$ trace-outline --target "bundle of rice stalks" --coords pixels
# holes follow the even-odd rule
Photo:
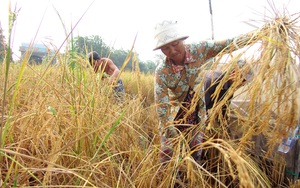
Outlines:
[[[199,147],[205,151],[204,158],[204,167],[200,182],[206,182],[202,185],[222,185],[224,178],[229,181],[226,185],[246,187],[269,187],[289,184],[285,177],[288,170],[297,177],[300,170],[295,169],[294,161],[299,161],[299,156],[292,157],[285,155],[289,148],[280,148],[285,138],[299,136],[298,129],[300,118],[300,110],[299,106],[300,100],[299,90],[300,78],[300,68],[299,64],[300,52],[298,17],[294,19],[285,15],[280,16],[276,13],[276,17],[265,21],[263,27],[252,32],[247,37],[235,42],[215,59],[211,69],[219,69],[220,62],[229,54],[230,58],[226,59],[227,63],[221,68],[225,73],[212,97],[217,98],[220,94],[224,84],[229,81],[232,83],[224,97],[219,101],[215,100],[215,104],[209,111],[209,122],[204,135],[206,141]],[[187,114],[192,111],[197,104],[198,99],[204,96],[200,93],[194,100],[191,109]],[[204,87],[204,78],[208,72],[204,72],[198,76],[203,81],[198,88]],[[177,155],[188,158],[190,151],[183,152],[182,148]],[[223,107],[228,105],[228,101],[231,102],[231,108],[227,108],[225,118],[222,112]],[[210,184],[204,177],[206,173],[214,182]],[[186,171],[196,171],[195,169],[189,170],[187,167]]]
[[[282,158],[287,151],[281,152],[278,148],[283,141],[289,137],[293,137],[292,132],[297,135],[300,118],[300,110],[299,106],[300,100],[299,90],[300,78],[300,68],[299,64],[300,52],[298,17],[294,19],[286,16],[281,16],[266,22],[263,28],[255,31],[256,33],[251,41],[247,41],[247,46],[237,52],[230,54],[232,58],[221,68],[227,72],[221,81],[221,85],[230,79],[233,83],[227,93],[222,100],[215,104],[210,111],[210,125],[207,129],[216,130],[213,134],[228,140],[236,150],[244,154],[250,154],[254,160],[258,160],[253,166],[260,167],[269,177],[273,183],[278,185],[282,182],[286,160]],[[225,105],[232,95],[234,96],[231,102],[232,107],[228,113],[229,115],[228,119],[221,116],[222,110],[222,106]],[[219,63],[224,54],[222,54],[215,60],[215,66]],[[239,44],[233,44],[231,49],[226,51],[233,52]],[[244,65],[241,66],[239,59],[246,56]],[[221,86],[216,89],[215,95],[218,95],[221,89]],[[251,79],[247,79],[247,75],[251,75]],[[294,158],[289,160],[300,160]],[[265,166],[271,166],[269,169]]]
[[[250,99],[248,111],[247,121],[251,122],[249,126],[250,128],[242,139],[242,141],[249,139],[252,135],[263,134],[268,138],[268,154],[275,149],[276,144],[288,136],[288,132],[295,129],[299,118],[299,109],[298,105],[299,101],[299,82],[300,78],[299,71],[299,66],[296,62],[296,58],[299,58],[299,36],[296,29],[295,22],[290,21],[285,17],[283,18],[278,18],[267,24],[264,29],[259,35],[262,42],[259,50],[260,56],[251,63],[255,71],[253,79],[248,86],[247,93]]]

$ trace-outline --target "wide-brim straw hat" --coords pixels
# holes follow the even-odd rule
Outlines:
[[[155,42],[153,51],[154,50],[160,49],[163,46],[174,41],[181,39],[186,39],[190,36],[182,34],[182,29],[178,27],[177,21],[169,20],[165,20],[160,23],[157,24],[154,31],[154,42]]]

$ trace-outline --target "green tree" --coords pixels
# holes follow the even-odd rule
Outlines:
[[[99,36],[95,36],[83,37],[79,36],[75,38],[74,39],[73,44],[75,53],[83,55],[92,51],[97,51],[101,56],[102,57],[107,57],[111,59],[115,63],[117,67],[121,68],[129,52],[122,49],[113,50],[112,54],[112,49],[108,48],[110,47],[104,43],[103,39]],[[129,62],[127,66],[131,66],[131,62]],[[130,67],[126,67],[126,69],[130,69]]]
[[[148,60],[148,62],[147,60],[145,64],[147,68],[147,74],[148,72],[152,74],[153,74],[158,64],[152,61]]]
[[[113,53],[110,54],[109,58],[115,63],[117,67],[121,68],[127,56],[130,52],[131,51],[126,51],[122,49],[116,49],[118,50],[114,50]],[[132,68],[132,58],[131,58],[125,69],[126,70],[131,70]]]
[[[84,37],[79,36],[74,38],[74,43],[73,41],[74,49],[75,53],[86,55],[86,52],[96,51],[103,57],[105,57],[109,55],[110,50],[108,46],[103,42],[102,38],[98,36],[94,36]]]

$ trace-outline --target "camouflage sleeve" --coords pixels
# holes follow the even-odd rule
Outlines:
[[[256,37],[256,33],[255,31],[251,31],[251,32],[237,36],[238,37],[231,38],[224,40],[210,40],[204,41],[197,43],[192,44],[191,46],[192,50],[191,51],[193,52],[192,56],[197,59],[201,59],[203,63],[204,62],[216,56],[221,52],[224,51],[225,53],[229,50],[230,50],[234,51],[244,47],[254,42],[255,42]]]
[[[159,126],[159,130],[162,131],[163,131],[163,129],[166,125],[169,120],[171,120],[170,111],[170,100],[167,86],[165,85],[165,81],[164,74],[159,70],[157,70],[155,75],[154,90],[154,94],[156,106],[156,110],[158,114]]]
[[[229,46],[229,44],[233,42],[234,38],[220,41],[211,41],[213,40],[198,42],[200,43],[195,43],[191,45],[191,52],[194,59],[196,59],[201,60],[204,64],[208,60],[216,56],[217,55],[228,46]]]

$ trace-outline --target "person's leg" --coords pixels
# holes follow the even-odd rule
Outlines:
[[[202,143],[203,143],[203,132],[196,130],[198,131],[194,130],[192,131],[193,137],[189,144],[191,150],[193,151],[192,156],[197,163],[200,164],[200,163],[202,156],[202,147],[201,149],[199,145]]]
[[[165,163],[169,161],[171,158],[173,154],[173,150],[171,145],[170,140],[167,139],[166,136],[162,135],[161,138],[161,146],[160,157],[159,155],[160,161],[161,163]]]
[[[117,86],[114,87],[114,91],[117,93],[125,93],[124,87],[123,83],[121,79],[119,79],[117,83]]]
[[[226,81],[217,97],[216,98],[212,96],[215,92],[217,87],[224,76],[225,75],[221,72],[216,71],[212,72],[207,75],[206,76],[204,84],[205,98],[206,111],[208,115],[208,110],[210,110],[213,106],[216,100],[216,102],[218,102],[223,99],[223,98],[231,85],[231,83],[230,81]],[[222,113],[223,117],[225,117],[227,109],[228,103],[229,105],[231,98],[234,96],[231,96],[227,102],[227,103],[222,106]]]
[[[120,102],[124,102],[123,100],[125,92],[125,91],[123,83],[121,79],[119,79],[117,83],[117,86],[114,87],[114,95],[116,95],[117,99],[120,100],[122,101]]]

